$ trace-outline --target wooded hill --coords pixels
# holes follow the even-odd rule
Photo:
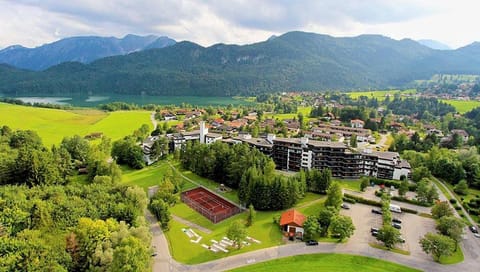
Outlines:
[[[0,92],[7,94],[101,94],[113,93],[130,94],[217,96],[249,95],[267,92],[299,90],[341,90],[402,87],[416,79],[426,79],[437,73],[452,74],[480,74],[480,42],[455,50],[433,50],[410,39],[396,40],[377,35],[363,35],[355,37],[337,38],[331,36],[300,32],[290,32],[266,41],[244,46],[219,44],[206,48],[196,44],[186,41],[165,48],[147,50],[122,56],[108,57],[86,64],[75,62],[64,63],[39,72],[19,70],[13,67],[4,65],[0,67]]]

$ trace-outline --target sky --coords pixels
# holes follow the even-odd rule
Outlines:
[[[410,38],[415,40],[422,39],[433,39],[448,45],[454,49],[480,40],[480,19],[479,12],[480,2],[472,0],[313,0],[153,0],[0,0],[0,48],[18,44],[28,47],[34,47],[68,37],[93,35],[122,37],[127,34],[168,36],[178,41],[187,40],[206,46],[221,43],[248,44],[265,40],[272,36],[295,30],[326,34],[338,37],[353,36],[364,34],[379,34],[396,39]]]

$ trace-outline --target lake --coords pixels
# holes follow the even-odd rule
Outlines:
[[[137,95],[121,95],[117,94],[92,96],[49,96],[31,95],[13,96],[0,94],[0,97],[18,99],[27,103],[45,103],[64,105],[69,105],[77,107],[94,107],[100,104],[104,104],[114,102],[121,102],[132,103],[140,105],[152,104],[167,105],[180,105],[183,103],[193,105],[206,106],[210,105],[215,106],[225,106],[230,104],[234,105],[249,104],[247,101],[240,99],[228,97],[203,97],[181,96],[159,96]]]

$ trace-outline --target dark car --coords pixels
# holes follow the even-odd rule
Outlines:
[[[378,228],[372,227],[371,230],[371,232],[377,232],[380,230]]]
[[[478,233],[478,229],[474,226],[469,226],[469,230],[470,229],[472,233]]]
[[[392,227],[393,227],[397,229],[401,229],[401,225],[397,223],[392,223]]]
[[[401,223],[403,222],[401,220],[397,218],[393,218],[392,221],[394,223],[402,224]]]
[[[318,241],[314,240],[308,240],[307,242],[306,240],[306,245],[311,246],[318,245]]]
[[[378,231],[373,231],[371,232],[372,236],[376,236],[374,237],[378,236]]]
[[[379,214],[381,215],[382,213],[382,211],[378,209],[372,209],[372,213]]]

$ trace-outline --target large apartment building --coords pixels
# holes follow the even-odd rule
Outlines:
[[[269,141],[263,141],[252,138],[248,139],[248,143],[254,147],[258,141],[261,148],[262,152],[271,156],[276,164],[278,169],[290,171],[298,171],[301,169],[321,169],[328,168],[331,170],[334,177],[345,178],[358,178],[362,176],[371,176],[386,179],[394,179],[399,180],[403,176],[409,177],[411,171],[409,163],[405,160],[401,160],[399,154],[395,152],[390,152],[366,151],[360,152],[350,148],[346,144],[338,142],[330,142],[309,140],[308,138],[276,138],[270,137],[271,144],[268,145]],[[266,147],[271,145],[271,149]]]
[[[366,150],[361,152],[348,147],[345,143],[337,142],[311,140],[307,138],[276,138],[274,134],[270,134],[265,138],[254,138],[248,134],[244,134],[237,137],[226,139],[222,139],[222,135],[219,134],[209,133],[203,122],[200,122],[200,130],[173,135],[171,142],[173,149],[177,149],[190,140],[197,140],[201,143],[209,144],[220,140],[230,144],[245,143],[256,148],[273,159],[278,169],[289,171],[300,171],[300,169],[320,169],[329,168],[332,172],[332,176],[342,178],[358,178],[362,176],[370,176],[385,179],[394,179],[399,180],[403,176],[410,177],[411,168],[409,164],[406,160],[402,160],[397,152],[383,152]]]

